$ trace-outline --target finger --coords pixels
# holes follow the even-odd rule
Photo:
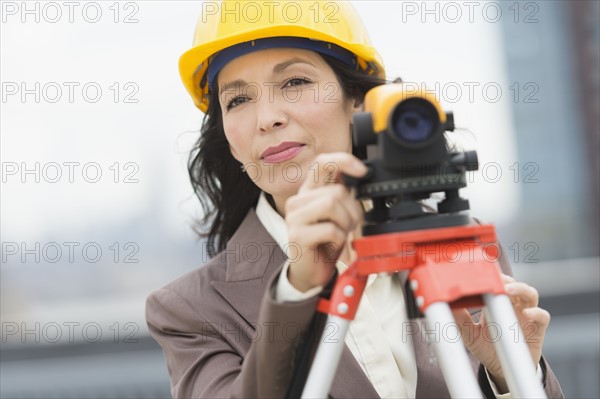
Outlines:
[[[342,230],[346,232],[351,231],[356,223],[351,214],[345,206],[340,204],[336,197],[332,196],[323,196],[315,198],[304,205],[286,214],[286,221],[288,226],[305,225],[310,225],[325,221],[331,222],[335,224]]]
[[[295,230],[290,230],[290,244],[294,244],[299,245],[300,249],[297,255],[298,259],[291,259],[292,262],[296,261],[307,253],[302,253],[302,248],[307,248],[316,251],[320,245],[324,251],[325,258],[321,259],[314,259],[315,264],[323,261],[329,263],[337,261],[337,257],[345,243],[346,233],[333,223],[329,222],[321,222],[323,223],[314,224]]]
[[[527,323],[535,323],[544,328],[545,329],[549,324],[551,319],[551,315],[547,310],[537,307],[530,308],[524,309],[520,312],[523,315],[524,319]]]
[[[347,187],[342,184],[329,184],[331,185],[316,186],[290,197],[286,203],[286,214],[295,210],[306,206],[313,201],[332,196],[339,202],[350,200],[354,202],[358,202],[356,199]],[[357,206],[360,207],[359,202]]]
[[[541,351],[546,331],[548,327],[550,319],[550,315],[546,310],[539,308],[531,308],[522,311],[527,315],[524,321],[520,321],[520,328],[519,337],[523,337],[524,340],[529,346],[530,351],[535,364],[539,362],[541,355]]]
[[[505,285],[505,289],[509,296],[514,307],[520,309],[528,308],[537,306],[539,301],[539,295],[537,290],[533,287],[525,283],[521,282],[514,282]]]
[[[468,310],[463,308],[464,309],[455,309],[452,311],[455,320],[461,333],[462,338],[466,345],[470,344],[474,341],[476,337],[476,333],[475,328],[479,328],[479,324],[475,323]]]
[[[346,219],[353,224],[362,219],[362,213],[360,205],[342,184],[335,184],[327,186],[319,187],[292,197],[286,202],[286,215],[291,216],[286,218],[289,223],[299,222],[309,224],[320,220],[335,219]]]
[[[364,212],[360,204],[344,186],[339,184],[335,184],[322,187],[318,187],[304,193],[291,197],[286,204],[286,222],[291,223],[308,224],[324,220],[332,220],[348,231],[352,230],[358,224],[362,222],[364,216]]]
[[[309,174],[298,191],[302,192],[321,185],[339,182],[343,173],[355,177],[362,177],[366,173],[368,169],[359,159],[348,153],[338,152],[340,153],[333,153],[321,154],[316,157],[315,161],[309,168]]]
[[[467,309],[461,308],[463,309],[453,309],[452,311],[455,321],[460,325],[464,325],[462,324],[468,325],[475,324],[470,314]]]
[[[516,280],[514,277],[507,275],[503,273],[501,273],[501,277],[504,284],[513,283],[511,282],[516,282]]]

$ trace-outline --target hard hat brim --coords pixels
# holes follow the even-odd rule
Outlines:
[[[203,112],[207,112],[208,104],[208,86],[200,87],[200,81],[206,72],[209,57],[224,49],[240,43],[263,38],[286,36],[300,37],[333,43],[348,50],[356,55],[359,59],[367,60],[375,65],[379,76],[384,77],[384,69],[382,59],[372,46],[368,46],[358,43],[347,43],[325,33],[298,25],[292,26],[271,26],[246,32],[240,31],[233,35],[225,36],[218,40],[197,46],[185,52],[179,59],[179,71],[184,85],[194,100],[195,105]]]

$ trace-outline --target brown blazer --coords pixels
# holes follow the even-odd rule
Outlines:
[[[251,210],[227,245],[227,249],[204,265],[151,294],[146,302],[146,316],[150,333],[163,349],[171,381],[173,398],[224,398],[228,397],[279,398],[284,396],[292,376],[292,366],[301,346],[300,338],[308,329],[314,316],[318,297],[294,303],[276,303],[274,294],[277,278],[285,259],[284,254]],[[377,398],[378,394],[347,347],[345,347],[330,393],[332,398]],[[417,338],[414,342],[418,373],[416,398],[450,397],[437,363],[431,361],[428,344]],[[544,385],[549,397],[563,397],[559,384],[546,362],[542,360],[545,377]],[[482,368],[475,358],[471,359],[485,396],[493,396]]]

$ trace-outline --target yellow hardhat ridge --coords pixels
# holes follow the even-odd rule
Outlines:
[[[381,57],[372,45],[361,19],[348,1],[255,1],[224,0],[216,2],[204,2],[203,11],[197,23],[192,48],[180,56],[179,69],[183,83],[199,109],[206,113],[208,106],[208,85],[203,81],[210,58],[222,50],[238,44],[264,38],[277,37],[301,37],[335,44],[355,54],[361,67],[374,70],[380,76],[384,77],[384,69]]]

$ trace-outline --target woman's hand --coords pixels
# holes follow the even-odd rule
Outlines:
[[[289,240],[300,252],[291,260],[287,278],[295,288],[303,292],[316,286],[325,285],[330,278],[336,263],[343,251],[347,250],[349,235],[363,222],[363,209],[352,193],[342,182],[342,174],[361,178],[367,171],[366,166],[358,159],[349,153],[331,153],[318,155],[307,176],[297,194],[287,200],[285,208],[285,217],[288,228]]]
[[[520,326],[522,334],[515,328],[508,331],[501,331],[502,335],[509,334],[513,339],[526,340],[535,368],[539,363],[541,358],[544,336],[550,321],[550,314],[545,310],[538,307],[539,297],[537,290],[525,283],[516,281],[513,277],[502,275],[506,290],[510,298]],[[461,330],[463,340],[466,346],[479,360],[486,369],[501,393],[508,392],[508,388],[502,372],[500,363],[495,351],[493,341],[497,335],[498,331],[482,331],[487,328],[483,313],[478,323],[475,323],[466,309],[454,310],[454,316]]]

